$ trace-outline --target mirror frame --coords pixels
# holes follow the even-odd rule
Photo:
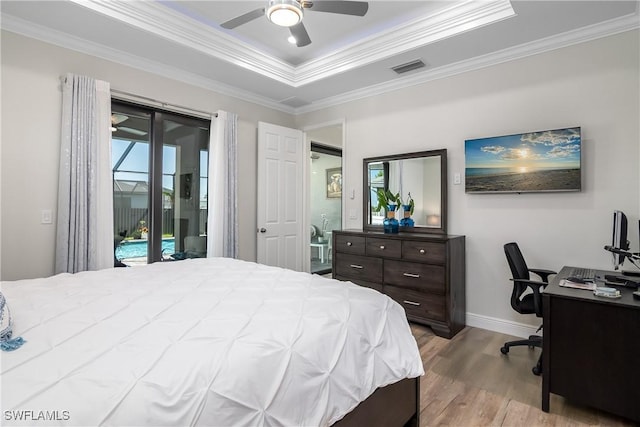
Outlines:
[[[417,226],[409,228],[402,228],[399,232],[408,233],[447,234],[447,190],[448,186],[447,175],[447,149],[440,149],[438,150],[433,150],[367,158],[363,159],[363,208],[362,212],[363,216],[363,230],[368,231],[383,231],[383,225],[368,224],[368,211],[370,204],[370,192],[368,189],[368,163],[408,159],[424,157],[440,157],[441,177],[441,219],[439,228],[423,226]]]

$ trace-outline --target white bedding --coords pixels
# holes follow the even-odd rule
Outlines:
[[[378,387],[424,374],[421,359],[402,308],[386,296],[370,289],[313,275],[225,258],[210,258],[152,264],[148,266],[59,275],[49,278],[1,283],[14,319],[14,336],[22,336],[27,343],[14,352],[1,352],[2,425],[135,425],[171,426],[194,425],[221,426],[327,426],[339,420]]]

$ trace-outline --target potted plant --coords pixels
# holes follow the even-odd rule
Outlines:
[[[378,189],[376,193],[377,194],[378,204],[373,210],[377,212],[384,208],[386,212],[386,217],[383,222],[383,229],[385,233],[398,233],[399,229],[399,225],[398,220],[395,219],[395,212],[397,207],[401,202],[400,193],[393,194],[390,190]]]
[[[387,212],[390,211],[395,211],[397,206],[401,203],[400,193],[393,194],[390,190],[386,190],[379,188],[376,192],[378,202],[376,207],[374,209],[375,212],[378,212],[383,209]]]
[[[409,191],[408,196],[406,203],[401,200],[400,202],[403,207],[404,217],[400,221],[400,226],[407,227],[413,227],[415,223],[411,216],[414,213],[415,203]]]

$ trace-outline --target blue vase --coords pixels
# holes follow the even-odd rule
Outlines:
[[[397,219],[395,219],[395,215],[396,205],[387,205],[387,216],[383,222],[383,227],[384,233],[399,233],[399,223]]]
[[[399,225],[403,227],[414,227],[415,224],[413,219],[409,216],[411,215],[410,209],[410,205],[403,205],[404,217],[399,221]]]

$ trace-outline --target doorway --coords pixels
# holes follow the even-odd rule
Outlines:
[[[310,225],[310,272],[318,274],[326,274],[331,272],[332,231],[342,229],[342,149],[320,143],[311,139],[310,152]]]

